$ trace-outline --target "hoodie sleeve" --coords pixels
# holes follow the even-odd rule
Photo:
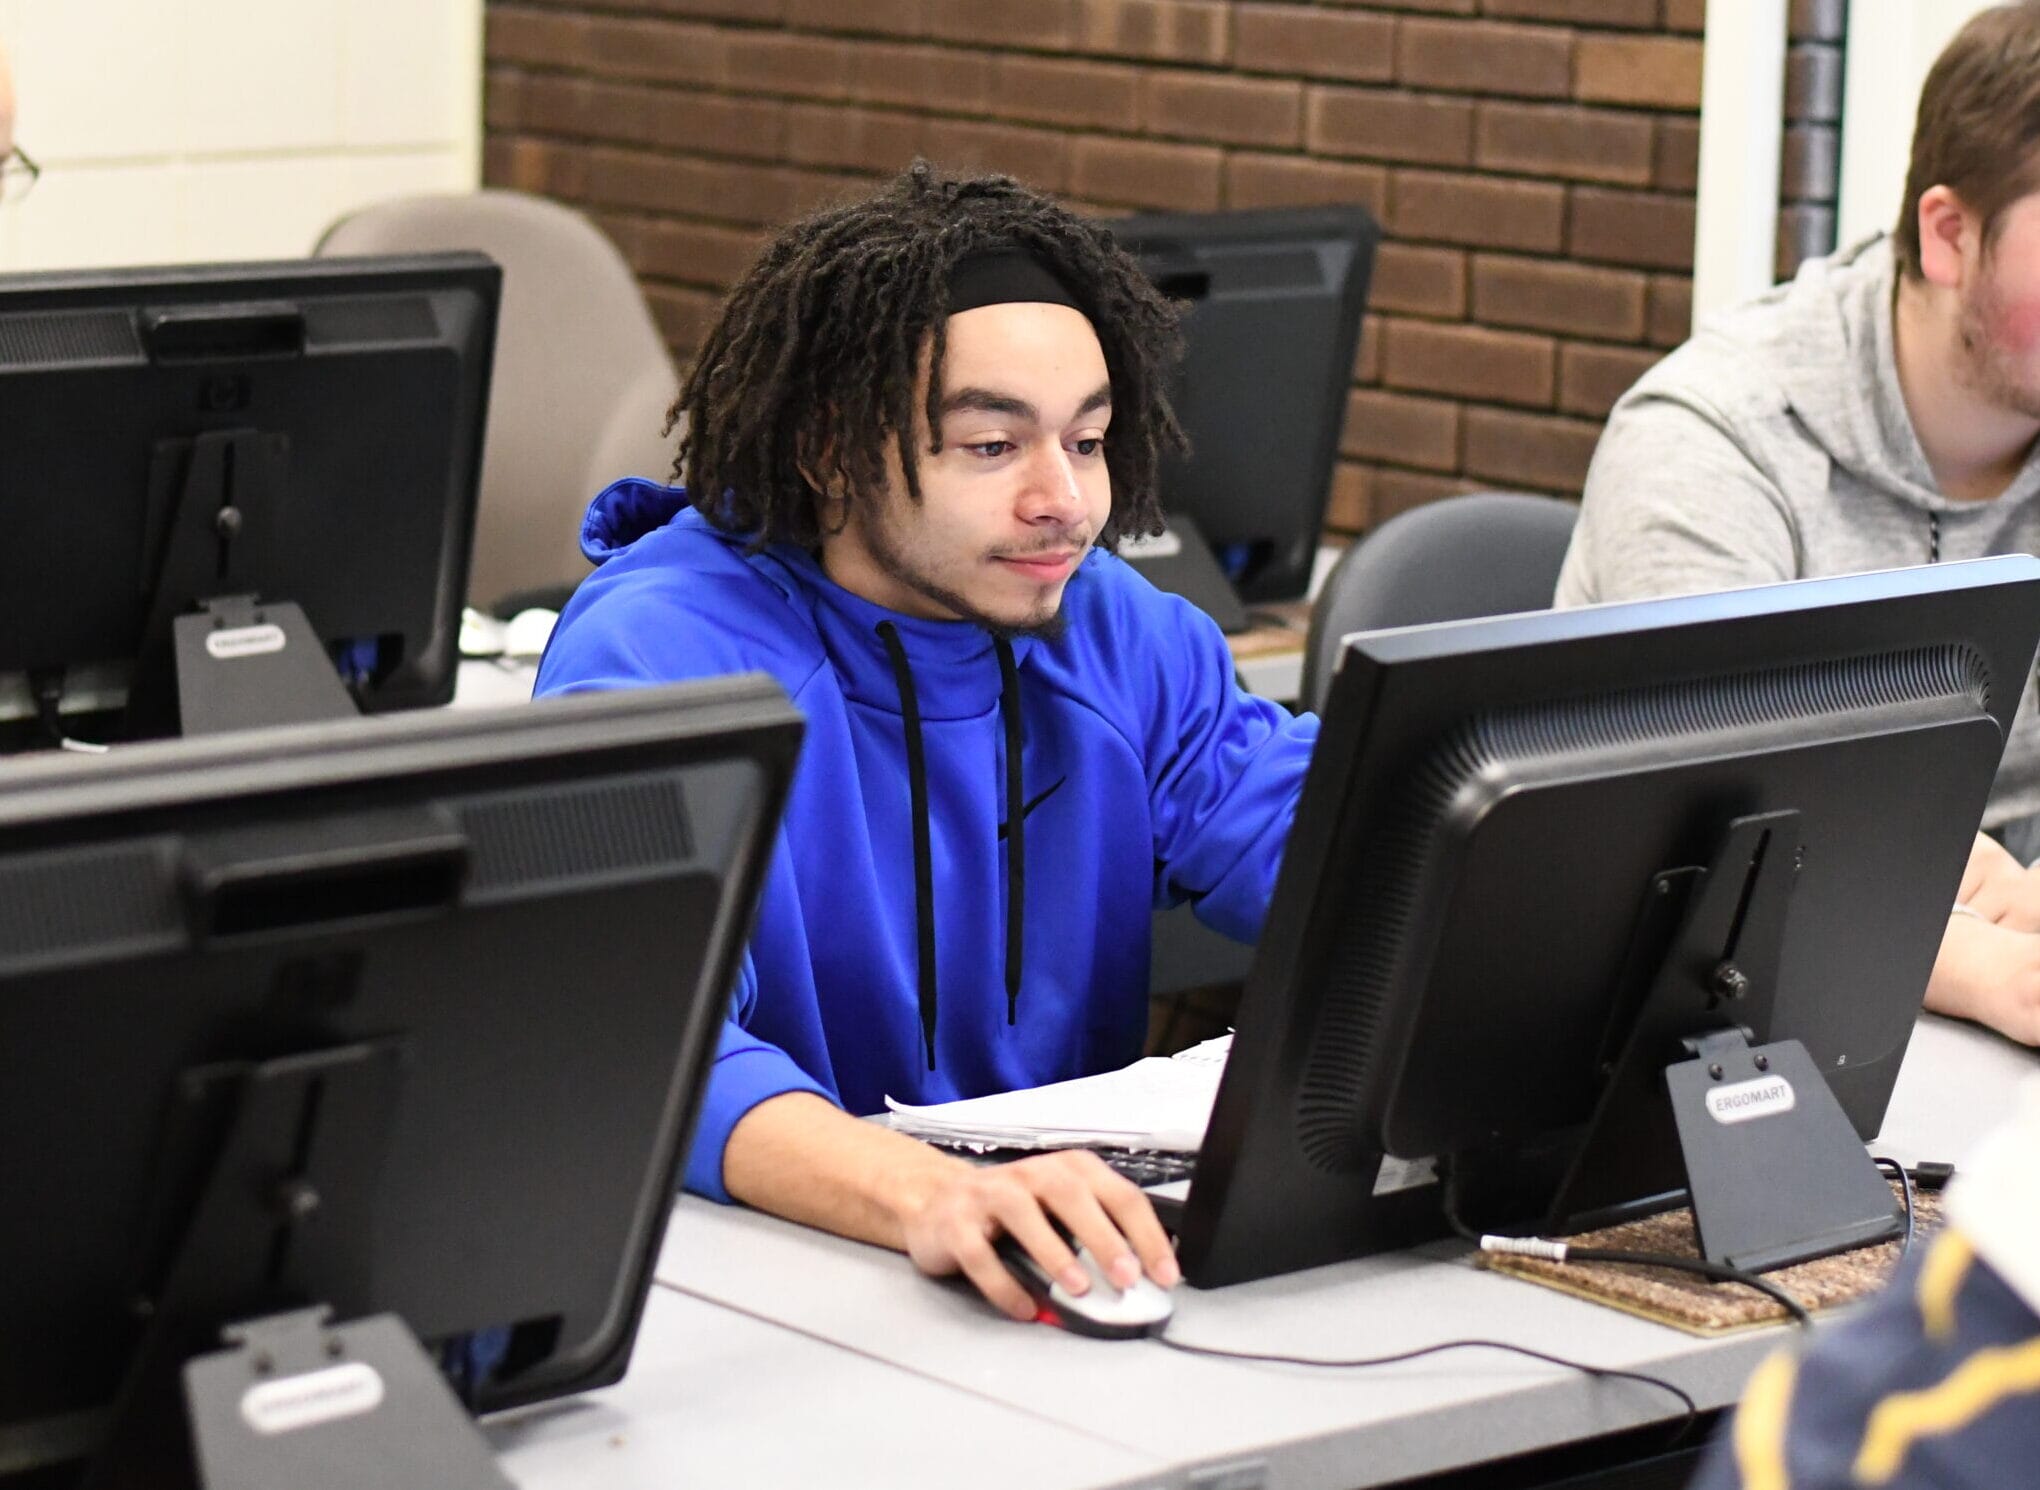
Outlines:
[[[724,1204],[733,1203],[723,1181],[723,1157],[731,1131],[750,1110],[765,1100],[792,1092],[811,1092],[833,1102],[834,1098],[780,1048],[751,1034],[744,1026],[756,1002],[757,986],[755,965],[748,949],[743,957],[729,1017],[725,1019],[695,1129],[685,1171],[684,1188]]]
[[[1795,579],[1803,569],[1796,533],[1781,489],[1733,422],[1698,397],[1638,391],[1619,404],[1594,453],[1585,485],[1581,515],[1558,582],[1556,603],[1561,606],[1634,600],[1715,591]]]
[[[1156,670],[1160,705],[1148,711],[1144,744],[1156,854],[1156,904],[1165,906],[1193,900],[1198,918],[1223,934],[1248,943],[1259,937],[1319,727],[1315,714],[1296,715],[1239,687],[1230,652],[1215,622],[1175,597],[1156,596],[1173,614],[1164,638],[1175,654]]]

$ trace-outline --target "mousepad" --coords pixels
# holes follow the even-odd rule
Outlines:
[[[1539,1259],[1504,1255],[1482,1255],[1481,1265],[1697,1335],[1712,1336],[1783,1322],[1787,1312],[1772,1299],[1741,1286],[1663,1268],[1592,1262],[1558,1264]],[[1858,1300],[1882,1287],[1897,1269],[1902,1241],[1896,1239],[1762,1273],[1814,1313]],[[1565,1239],[1583,1246],[1698,1256],[1690,1208],[1682,1208]],[[1919,1248],[1943,1223],[1940,1192],[1921,1191],[1916,1197],[1914,1248]]]

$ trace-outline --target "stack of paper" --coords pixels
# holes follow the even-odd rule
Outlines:
[[[1042,1149],[1079,1146],[1194,1152],[1200,1147],[1230,1048],[1230,1033],[1166,1058],[1150,1057],[1114,1072],[996,1095],[927,1106],[912,1106],[887,1098],[891,1126],[902,1132],[944,1145],[989,1148]]]

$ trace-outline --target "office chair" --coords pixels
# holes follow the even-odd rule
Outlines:
[[[330,226],[313,251],[320,257],[465,249],[485,251],[503,267],[504,280],[469,591],[469,603],[486,610],[534,603],[556,608],[588,570],[577,545],[580,522],[592,496],[624,475],[668,479],[676,441],[660,432],[678,387],[677,373],[633,273],[614,244],[584,215],[559,203],[517,192],[491,189],[470,194],[400,198],[358,210]]]
[[[1321,712],[1335,670],[1341,638],[1351,632],[1549,608],[1577,515],[1577,503],[1542,495],[1477,493],[1449,497],[1401,513],[1348,547],[1330,572],[1312,610],[1304,661],[1299,707]]]
[[[1327,577],[1312,610],[1298,708],[1322,710],[1342,637],[1352,631],[1548,608],[1577,514],[1577,504],[1544,496],[1486,493],[1449,497],[1399,515],[1347,548]],[[1205,928],[1182,907],[1155,913],[1150,999],[1167,1001],[1168,1012],[1153,1041],[1158,1050],[1174,1049],[1186,1014],[1191,1038],[1208,1032],[1212,1011],[1184,1009],[1185,991],[1243,980],[1251,964],[1251,951]]]

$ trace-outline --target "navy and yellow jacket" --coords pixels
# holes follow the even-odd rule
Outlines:
[[[1761,1366],[1692,1490],[1839,1490],[1881,1486],[1894,1490],[1992,1490],[2040,1486],[2040,1083],[2026,1093],[2019,1118],[1993,1135],[1965,1165],[1948,1201],[1951,1223],[1863,1314],[1817,1335],[1804,1354],[1780,1353]]]
[[[1241,940],[1259,934],[1316,733],[1316,722],[1239,690],[1225,642],[1211,620],[1102,550],[1090,554],[1065,587],[1062,635],[1001,640],[968,623],[889,613],[832,583],[808,553],[779,545],[757,553],[705,523],[680,490],[633,479],[609,488],[589,510],[582,547],[598,564],[563,613],[539,672],[539,694],[638,685],[756,669],[776,677],[808,719],[801,759],[686,1171],[688,1188],[724,1200],[721,1158],[729,1132],[754,1104],[784,1092],[813,1091],[858,1114],[882,1110],[886,1096],[918,1104],[1020,1088],[1108,1070],[1138,1058],[1145,1038],[1151,908],[1189,900],[1208,924]]]

